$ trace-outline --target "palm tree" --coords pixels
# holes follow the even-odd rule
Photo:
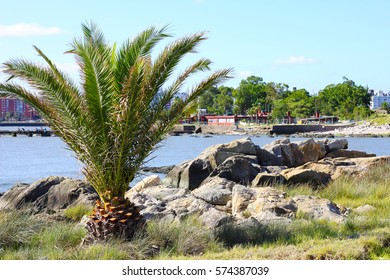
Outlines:
[[[66,75],[38,48],[34,46],[38,54],[47,63],[46,67],[31,62],[24,59],[14,59],[3,64],[5,73],[9,75],[9,79],[0,85],[0,96],[15,96],[24,100],[35,108],[60,138],[74,151],[77,158],[84,164],[83,173],[100,197],[87,225],[87,241],[104,240],[112,236],[124,236],[130,239],[142,219],[138,208],[124,196],[141,165],[178,120],[205,90],[227,79],[231,69],[225,69],[214,72],[191,89],[186,100],[175,101],[169,110],[166,106],[182,88],[188,77],[200,71],[210,70],[211,61],[207,59],[200,59],[180,73],[175,79],[172,75],[181,59],[187,54],[196,52],[196,47],[206,38],[204,32],[181,38],[166,46],[153,61],[150,54],[158,43],[169,35],[166,26],[160,29],[153,27],[146,29],[131,40],[127,40],[121,47],[109,44],[103,34],[95,24],[82,24],[83,37],[72,42],[71,49],[66,52],[74,55],[80,70],[80,82],[78,86]],[[12,82],[15,78],[28,83],[28,87]]]

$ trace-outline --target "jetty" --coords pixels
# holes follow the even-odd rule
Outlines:
[[[36,136],[47,137],[54,135],[54,134],[52,131],[44,129],[28,130],[23,129],[19,129],[15,131],[7,130],[0,130],[0,136],[7,136],[16,137],[19,135],[30,137]]]

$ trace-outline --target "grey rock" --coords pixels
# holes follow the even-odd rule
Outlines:
[[[214,208],[211,208],[207,211],[203,212],[203,214],[199,216],[200,221],[206,226],[211,229],[215,229],[222,226],[227,224],[233,220],[231,215],[229,215],[223,212],[219,211]]]
[[[338,150],[344,149],[348,149],[348,143],[347,139],[337,139],[333,140],[330,140],[326,142],[326,151],[327,153]]]
[[[191,192],[194,196],[207,202],[214,205],[226,205],[228,201],[230,201],[232,197],[232,188],[234,185],[234,183],[223,178],[216,177],[212,177],[204,183],[198,188]]]
[[[284,181],[284,177],[279,174],[261,173],[259,173],[252,181],[251,186],[254,187],[261,186],[265,186],[283,183]]]
[[[210,175],[210,177],[219,176],[217,177],[223,178],[241,184],[248,184],[257,176],[258,170],[250,163],[244,157],[238,156],[233,156],[226,160],[215,169],[213,171]]]
[[[249,204],[255,200],[256,196],[256,192],[253,188],[249,188],[242,185],[235,185],[232,190],[232,214],[235,215],[242,215],[242,211],[243,213],[247,208]]]
[[[274,224],[280,225],[284,225],[292,223],[292,219],[283,216],[277,215],[277,213],[267,210],[265,211],[263,211],[252,217],[256,220],[257,220],[260,225],[271,225],[269,224],[276,225]]]
[[[30,185],[22,184],[18,184],[13,187],[6,192],[0,199],[0,209],[12,209],[31,208],[31,204],[33,204],[39,198],[44,195],[48,192],[50,188],[64,180],[65,180],[65,177],[52,176],[47,178],[42,179],[35,182]]]
[[[320,198],[312,196],[300,195],[293,198],[298,206],[298,211],[306,215],[310,218],[317,220],[321,220],[322,219],[339,223],[345,222],[346,218],[343,211],[342,212],[343,208],[330,201],[327,199]]]
[[[327,154],[326,153],[326,157],[335,158],[345,157],[348,158],[354,158],[369,157],[373,157],[377,156],[374,154],[370,154],[363,151],[347,150],[335,150],[337,151],[332,151]]]
[[[9,209],[13,210],[18,209],[28,209],[34,214],[46,212],[48,213],[60,211],[68,207],[80,204],[93,205],[98,198],[98,196],[94,189],[84,181],[69,179],[62,177],[53,176],[36,181],[30,185],[18,184],[5,193],[0,199],[0,209]]]
[[[367,205],[363,205],[358,207],[354,209],[353,208],[353,212],[360,214],[363,214],[376,210],[377,208],[371,205],[365,204]]]
[[[262,187],[258,188],[253,188],[256,193],[255,200],[247,205],[247,212],[253,216],[257,216],[263,212],[268,211],[273,213],[277,216],[282,216],[289,217],[294,216],[297,210],[297,206],[294,200],[286,198],[286,193],[282,191],[272,187]]]
[[[288,184],[303,184],[307,183],[310,184],[315,187],[326,185],[331,179],[331,175],[327,173],[321,172],[315,170],[309,169],[288,169],[281,172],[281,175],[285,178],[285,182]]]
[[[177,166],[169,172],[164,180],[164,183],[177,187],[192,190],[198,187],[202,182],[206,178],[207,178],[212,170],[211,169],[210,162],[206,160],[199,158],[193,159],[195,160],[185,162]]]

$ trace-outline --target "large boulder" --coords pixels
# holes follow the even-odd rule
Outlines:
[[[249,203],[246,210],[252,216],[257,216],[262,215],[262,212],[271,212],[278,216],[291,217],[297,210],[296,204],[293,200],[286,198],[286,193],[275,188],[271,187],[262,187],[258,188],[255,188],[256,194],[254,202]]]
[[[369,170],[373,167],[383,164],[390,163],[390,156],[384,156],[380,157],[373,157],[351,158],[325,158],[317,162],[310,162],[296,168],[294,170],[304,170],[309,169],[321,173],[325,173],[330,175],[331,180],[335,180],[342,176],[362,176]]]
[[[211,177],[198,188],[191,192],[194,196],[207,202],[214,205],[225,205],[231,200],[232,196],[232,189],[235,183],[224,178],[216,177]]]
[[[302,161],[300,162],[296,162],[296,166],[309,162],[315,162],[323,158],[325,158],[324,157],[326,153],[325,149],[321,146],[321,144],[317,142],[313,139],[307,139],[309,140],[302,141],[297,143],[297,147],[300,152],[301,152],[302,156]]]
[[[261,172],[263,173],[258,173],[256,177],[253,179],[251,184],[253,188],[254,187],[263,186],[267,186],[276,184],[280,184],[284,182],[284,177],[279,174],[275,173],[269,173]]]
[[[199,220],[207,227],[214,230],[218,228],[227,224],[233,220],[232,215],[222,212],[214,208],[209,208],[208,211],[203,212],[199,217]]]
[[[370,157],[374,157],[377,155],[373,154],[367,153],[363,151],[349,150],[335,150],[337,151],[332,151],[326,154],[326,157],[335,158],[345,157],[348,158],[353,158]]]
[[[339,223],[346,221],[346,216],[345,216],[347,209],[343,207],[341,207],[327,199],[320,198],[312,196],[303,195],[299,195],[292,198],[296,203],[298,207],[298,213],[302,214],[306,217],[317,220],[321,220],[322,219]]]
[[[213,171],[210,175],[210,177],[218,176],[218,177],[227,179],[236,183],[243,184],[249,184],[256,176],[260,170],[258,169],[247,160],[247,158],[240,156],[234,156],[227,159],[215,169]]]
[[[257,162],[257,146],[252,142],[250,138],[242,138],[244,139],[239,139],[232,141],[228,143],[215,145],[208,148],[201,153],[198,158],[206,160],[210,163],[212,169],[216,168],[227,159],[232,156],[241,155],[255,156]]]
[[[242,185],[235,185],[232,190],[232,214],[235,215],[241,215],[247,208],[249,204],[255,200],[256,196],[256,192],[254,188],[249,188]]]
[[[13,187],[4,194],[0,199],[0,209],[9,209],[13,210],[18,209],[29,209],[32,213],[53,212],[57,212],[71,206],[79,204],[93,205],[98,198],[97,194],[93,188],[85,182],[81,180],[75,180],[56,176],[52,176],[37,181],[29,185],[23,184],[19,184]]]
[[[327,154],[328,153],[330,152],[339,150],[344,149],[348,149],[348,140],[346,139],[338,139],[330,140],[327,139],[324,141],[325,145]]]
[[[303,184],[307,183],[316,187],[320,186],[325,185],[329,182],[331,178],[330,174],[310,169],[300,169],[296,168],[294,169],[288,169],[281,172],[281,175],[285,178],[285,182],[288,184]]]
[[[164,183],[180,188],[191,190],[195,189],[200,186],[203,180],[207,178],[212,171],[211,166],[209,161],[200,158],[196,158],[196,159],[182,163],[171,170],[164,179]]]

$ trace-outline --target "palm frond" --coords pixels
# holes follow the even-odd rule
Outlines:
[[[16,96],[23,99],[39,111],[57,133],[75,153],[79,160],[84,163],[83,173],[94,187],[103,201],[116,196],[122,197],[142,164],[181,116],[188,111],[198,97],[209,88],[229,78],[231,69],[217,70],[191,89],[187,99],[175,102],[168,111],[166,106],[184,86],[189,77],[197,73],[210,70],[211,61],[207,59],[200,59],[188,67],[167,85],[181,60],[189,53],[195,53],[199,44],[206,39],[205,33],[199,33],[181,38],[166,46],[153,62],[152,52],[161,40],[170,36],[167,25],[159,29],[154,27],[148,28],[131,40],[127,40],[121,47],[117,48],[116,44],[110,45],[96,24],[82,24],[83,37],[72,42],[71,49],[66,52],[74,55],[80,70],[80,86],[76,86],[40,49],[34,46],[38,54],[46,63],[46,68],[22,59],[8,61],[4,64],[6,73],[10,76],[9,81],[0,85],[0,96]],[[11,82],[14,78],[28,82],[32,90],[26,89]]]

